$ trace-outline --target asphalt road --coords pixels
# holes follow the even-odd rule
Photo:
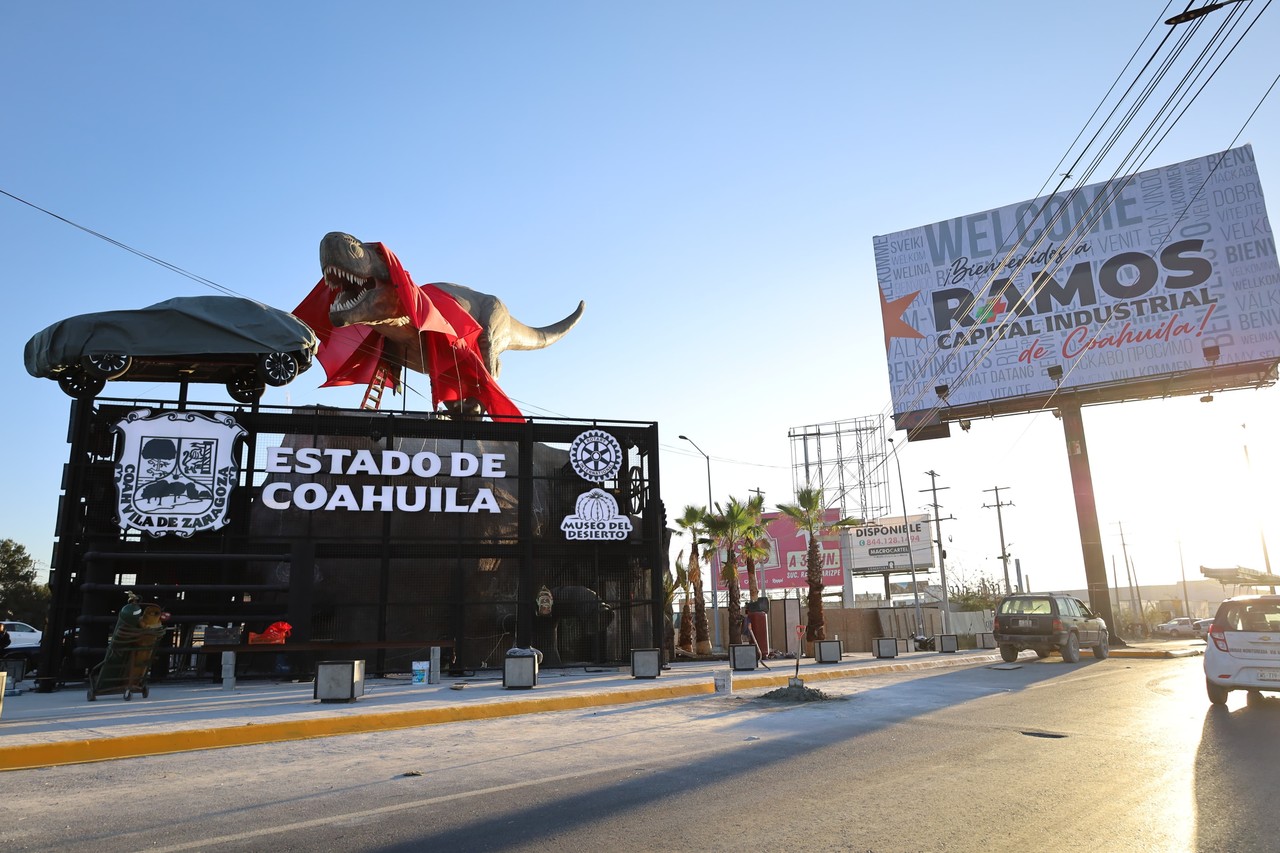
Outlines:
[[[1250,706],[1236,693],[1225,710],[1208,706],[1199,658],[1062,662],[1056,656],[1003,670],[984,666],[813,684],[830,699],[801,703],[766,700],[769,690],[380,733],[8,773],[0,809],[0,838],[5,850],[116,851],[541,851],[982,851],[1274,851],[1280,831],[1272,794],[1280,780],[1280,697]]]

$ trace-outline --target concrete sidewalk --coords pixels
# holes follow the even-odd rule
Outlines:
[[[350,704],[317,702],[312,682],[238,681],[231,690],[208,680],[151,683],[149,699],[137,694],[127,702],[117,693],[88,702],[84,686],[70,686],[51,693],[35,693],[30,679],[20,684],[21,694],[5,696],[0,711],[0,771],[387,730],[569,709],[669,700],[716,693],[715,676],[730,673],[726,661],[677,662],[655,679],[635,679],[627,667],[582,667],[542,670],[533,689],[505,689],[500,670],[485,671],[468,678],[443,678],[439,684],[413,684],[408,677],[370,678],[363,696]],[[799,672],[807,686],[833,679],[1001,662],[995,650],[966,650],[955,653],[911,652],[892,659],[875,659],[868,653],[846,653],[839,663],[819,664],[808,658],[800,661]],[[767,660],[770,669],[732,672],[733,690],[785,687],[796,672],[795,660]],[[1146,643],[1112,651],[1113,656],[1158,658],[1202,653],[1203,644]],[[1033,653],[1025,652],[1022,659],[1035,661]]]

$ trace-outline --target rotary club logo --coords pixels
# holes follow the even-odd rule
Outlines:
[[[623,450],[618,440],[608,433],[597,429],[592,429],[579,434],[573,441],[569,449],[569,458],[574,471],[583,479],[589,482],[600,483],[617,477],[623,463]]]

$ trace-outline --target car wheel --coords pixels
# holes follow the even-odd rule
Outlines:
[[[265,389],[265,385],[257,377],[253,372],[246,372],[238,375],[226,383],[228,393],[235,401],[246,404],[252,404],[258,401]]]
[[[88,375],[108,380],[117,378],[127,372],[131,365],[132,359],[129,355],[114,353],[96,354],[83,356],[82,365]]]
[[[1011,663],[1017,660],[1019,653],[1018,649],[1011,645],[1001,645],[1000,650],[1001,656],[1004,661]]]
[[[1249,707],[1256,707],[1262,704],[1263,698],[1261,691],[1252,689],[1247,691],[1247,703]]]
[[[1101,632],[1099,644],[1092,647],[1092,654],[1095,659],[1107,659],[1109,656],[1109,639],[1108,632]]]
[[[1061,648],[1061,654],[1064,662],[1071,663],[1077,663],[1080,658],[1080,652],[1078,635],[1074,633],[1069,634],[1066,642]]]
[[[1046,649],[1037,649],[1035,651],[1038,659],[1043,659],[1049,656],[1050,651]]]
[[[1210,702],[1215,705],[1222,705],[1226,704],[1229,691],[1225,687],[1206,680],[1206,691]]]
[[[95,397],[104,389],[106,380],[100,377],[91,376],[82,368],[74,368],[61,373],[58,377],[58,383],[61,389],[68,395],[74,398],[87,400]]]
[[[274,352],[263,354],[258,360],[258,374],[268,385],[277,386],[287,385],[297,377],[300,371],[300,366],[298,360],[293,354],[285,352]]]

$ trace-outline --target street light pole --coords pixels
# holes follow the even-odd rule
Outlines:
[[[712,584],[712,595],[714,635],[714,649],[718,651],[722,648],[720,626],[718,615],[718,586],[714,571],[710,573]],[[679,438],[689,442],[705,458],[707,477],[707,493],[708,497],[707,508],[708,516],[713,512],[710,458],[692,439],[685,435],[680,435]],[[695,541],[692,547],[697,548],[699,544]]]
[[[938,564],[942,589],[942,598],[943,606],[942,613],[943,633],[950,633],[950,622],[949,597],[947,587],[945,565],[945,551],[941,534],[941,520],[937,498],[936,479],[939,475],[931,469],[924,473],[931,477],[933,500],[932,506],[934,526],[938,551]]]
[[[910,527],[907,512],[907,508],[900,464],[896,445],[893,438],[887,438],[893,449],[893,453],[897,470],[903,509],[904,533],[906,538],[914,598],[914,606],[917,623],[917,636],[924,637],[922,612],[917,582],[913,551],[911,546]]]

